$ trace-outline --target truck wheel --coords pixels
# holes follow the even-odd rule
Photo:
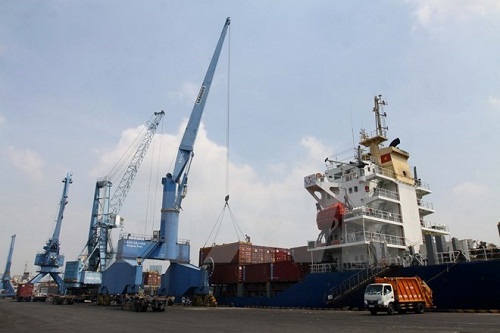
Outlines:
[[[390,303],[388,305],[387,312],[390,316],[391,315],[396,313],[395,308],[393,303]]]
[[[377,310],[375,309],[371,309],[369,310],[372,315],[376,315],[377,314]]]
[[[415,312],[415,313],[420,314],[424,313],[425,307],[423,303],[419,303],[416,305]]]

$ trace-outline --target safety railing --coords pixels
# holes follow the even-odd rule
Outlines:
[[[360,271],[329,290],[325,295],[325,302],[328,304],[332,304],[351,292],[368,283],[373,278],[379,275],[389,268],[388,266],[382,265],[373,265],[375,266],[370,266],[365,269]]]
[[[344,219],[347,219],[352,217],[361,216],[368,216],[386,220],[401,223],[402,221],[402,216],[399,214],[391,212],[376,209],[368,207],[359,207],[350,211],[345,214]]]

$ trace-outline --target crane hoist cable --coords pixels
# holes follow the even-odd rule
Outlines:
[[[232,212],[228,202],[229,200],[229,195],[226,195],[225,199],[225,203],[214,225],[205,242],[203,247],[206,247],[206,245],[210,240],[213,234],[214,234],[213,240],[211,243],[215,244],[218,235],[225,215],[226,209],[230,212],[229,213],[238,241],[241,241],[240,236],[246,240],[248,236],[243,234]],[[215,235],[214,232],[215,230]]]
[[[226,126],[226,148],[225,183],[225,190],[227,194],[225,198],[225,203],[204,245],[204,248],[211,238],[214,233],[213,243],[214,243],[219,233],[225,213],[226,209],[228,210],[238,241],[240,241],[240,236],[245,237],[243,238],[248,239],[248,236],[243,234],[238,224],[230,207],[228,202],[230,195],[230,179],[229,175],[230,163],[230,97],[230,60],[231,56],[230,52],[231,46],[231,31],[229,28],[228,39],[228,72],[227,95],[227,103]]]
[[[231,46],[231,29],[229,29],[228,40],[228,68],[227,91],[227,107],[226,130],[226,148],[227,146],[226,155],[226,187],[225,189],[228,196],[229,194],[229,165],[230,157],[229,159],[230,137],[230,80],[231,76],[230,69],[230,62],[231,56],[230,52]]]
[[[160,170],[160,165],[162,149],[162,139],[158,140],[153,140],[153,146],[152,161],[150,165],[150,168],[148,185],[145,222],[144,227],[144,234],[147,235],[149,230],[153,233],[155,217],[157,209],[156,210],[157,197],[159,190],[159,184],[156,180],[159,178]],[[164,122],[161,123],[160,135],[164,133]],[[159,146],[157,154],[155,152],[156,143],[157,141]],[[154,179],[155,187],[153,191],[151,190]],[[151,226],[148,231],[148,224],[151,219]],[[154,197],[152,200],[150,196],[154,191]],[[153,168],[156,164],[156,170],[153,170]],[[150,204],[152,201],[152,206],[150,210]],[[156,155],[156,161],[154,160]],[[151,211],[151,217],[149,216]]]

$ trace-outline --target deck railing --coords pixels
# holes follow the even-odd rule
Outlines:
[[[381,188],[376,188],[372,191],[370,192],[370,196],[374,197],[379,196],[385,197],[399,201],[399,194],[396,192]]]
[[[359,231],[361,232],[348,233],[345,237],[340,240],[335,240],[325,243],[319,243],[315,241],[308,241],[308,250],[330,246],[335,245],[355,243],[364,242],[372,242],[385,243],[389,245],[404,246],[405,244],[404,237],[395,235],[387,234],[380,233],[371,231]]]
[[[399,214],[391,212],[375,209],[368,207],[360,207],[348,212],[344,215],[344,220],[352,217],[361,216],[368,216],[377,218],[391,221],[401,223],[402,221],[402,216]]]

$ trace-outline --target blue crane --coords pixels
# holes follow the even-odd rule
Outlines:
[[[64,185],[53,235],[47,242],[42,253],[38,253],[35,258],[35,265],[40,266],[40,270],[36,276],[32,278],[29,282],[34,284],[40,281],[45,275],[50,275],[57,284],[60,295],[64,293],[64,284],[63,279],[59,276],[60,272],[57,270],[64,265],[64,256],[60,254],[60,246],[59,237],[65,208],[67,204],[69,186],[72,182],[72,175],[69,171],[63,181]]]
[[[67,262],[64,281],[68,288],[79,289],[86,285],[90,287],[97,286],[101,283],[101,272],[105,270],[114,254],[111,237],[111,233],[114,228],[123,227],[123,219],[119,213],[135,177],[145,156],[159,124],[165,112],[156,112],[147,122],[144,129],[134,141],[136,149],[132,157],[127,158],[128,150],[120,162],[129,161],[118,185],[111,197],[112,176],[110,175],[98,180],[95,187],[88,238],[84,251],[81,256],[82,260]],[[117,165],[114,170],[121,169]],[[114,173],[112,169],[109,174]]]
[[[230,18],[227,18],[223,28],[207,71],[198,94],[179,147],[173,171],[162,178],[163,193],[160,230],[151,239],[127,237],[119,240],[117,260],[103,274],[101,292],[113,294],[122,293],[134,293],[138,291],[142,281],[142,261],[147,259],[162,260],[170,261],[169,269],[162,277],[160,294],[167,295],[182,296],[189,292],[208,292],[207,280],[203,270],[190,264],[190,244],[186,241],[182,242],[178,240],[179,215],[182,202],[186,195],[188,176],[194,153],[194,145],[204,108],[227,31],[230,24]]]
[[[121,227],[123,223],[123,219],[118,215],[130,188],[144,158],[158,126],[165,112],[160,112],[155,112],[153,117],[146,123],[146,132],[142,135],[138,147],[130,161],[112,197],[110,198],[110,191],[112,184],[109,177],[105,177],[103,180],[97,181],[93,204],[93,207],[87,245],[88,261],[88,271],[104,271],[107,267],[108,261],[113,254],[110,233],[113,228]]]
[[[10,269],[11,269],[12,259],[14,248],[15,243],[16,235],[12,235],[10,247],[6,265],[4,273],[2,277],[2,292],[0,295],[2,297],[11,297],[15,296],[15,291],[11,282]]]

